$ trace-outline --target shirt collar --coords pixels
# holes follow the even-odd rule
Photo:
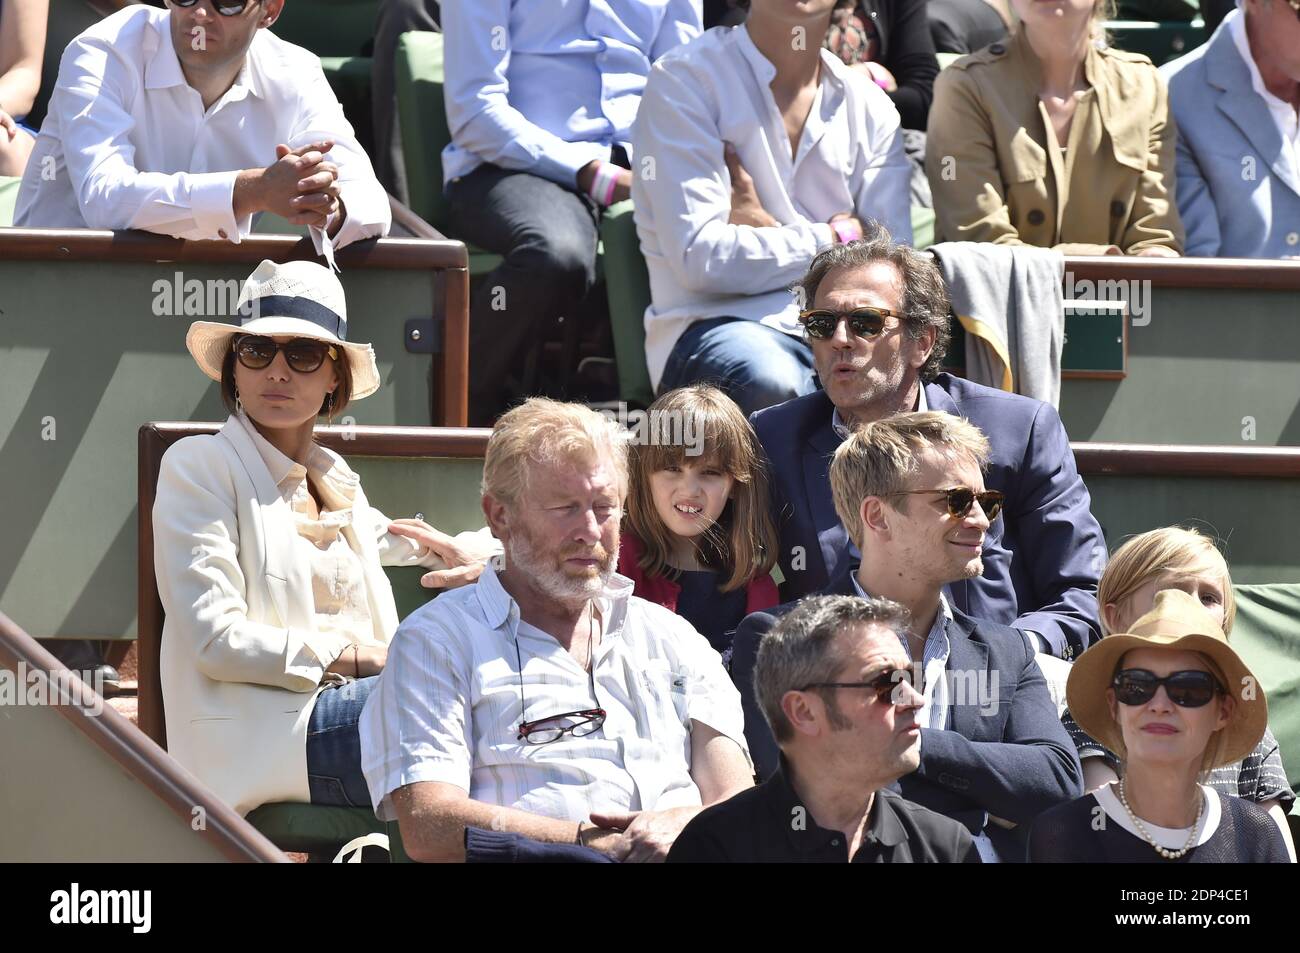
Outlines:
[[[771,794],[772,803],[792,847],[803,854],[823,848],[835,837],[842,836],[842,832],[830,831],[819,826],[806,809],[790,783],[788,762],[782,752],[777,770],[766,783]],[[906,833],[887,791],[877,790],[873,798],[868,824],[860,849],[867,844],[877,844],[893,848],[906,840]],[[791,822],[797,811],[804,813],[803,830]]]
[[[834,406],[832,417],[832,427],[835,433],[842,439],[847,439],[850,434],[851,430],[840,414],[838,408]],[[925,385],[923,381],[918,383],[918,397],[915,412],[928,412],[929,408],[925,392]]]
[[[474,586],[485,625],[492,629],[499,629],[512,618],[518,620],[520,616],[517,603],[500,582],[495,566],[489,561]],[[634,587],[633,581],[615,572],[596,599],[597,607],[604,619],[604,633],[607,637],[617,634],[621,629]]]
[[[163,18],[150,24],[153,37],[145,42],[145,54],[147,58],[144,70],[144,84],[146,89],[158,89],[188,85],[172,40],[171,29],[171,11],[167,10]],[[261,31],[255,36],[233,85],[221,99],[228,101],[238,101],[249,95],[263,98],[264,84],[260,69],[256,64],[256,53],[262,40]]]
[[[329,509],[338,510],[349,508],[354,500],[359,479],[342,461],[323,448],[313,443],[307,465],[303,465],[284,454],[261,435],[246,414],[240,413],[235,417],[249,437],[277,487],[286,498],[292,496],[302,482],[310,474],[322,492]]]
[[[1245,14],[1238,8],[1230,12],[1225,19],[1230,34],[1240,56],[1248,69],[1253,89],[1271,110],[1284,111],[1293,118],[1296,114],[1292,106],[1270,92],[1264,84],[1260,71],[1251,51],[1245,25]]]

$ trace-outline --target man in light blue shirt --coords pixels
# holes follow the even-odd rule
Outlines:
[[[479,286],[471,301],[470,424],[487,425],[506,406],[508,374],[517,369],[537,334],[560,315],[572,316],[594,283],[599,216],[604,207],[630,197],[631,129],[650,66],[660,55],[701,33],[701,0],[447,0],[442,4],[446,75],[445,100],[452,142],[443,153],[445,186],[456,236],[506,258]]]

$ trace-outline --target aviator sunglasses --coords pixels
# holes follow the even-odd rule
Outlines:
[[[997,518],[1004,504],[1005,496],[1001,491],[988,490],[977,493],[965,485],[944,489],[901,491],[890,495],[943,494],[946,498],[947,510],[950,516],[960,519],[965,518],[970,512],[975,502],[978,502],[986,517],[991,522]]]
[[[802,311],[799,316],[808,337],[820,340],[828,339],[833,336],[840,320],[847,320],[850,330],[859,337],[870,339],[879,336],[885,328],[887,317],[903,318],[900,312],[879,308],[865,307],[846,312],[837,312],[823,309]]]
[[[320,368],[327,354],[331,359],[338,359],[337,350],[331,345],[309,339],[296,339],[285,344],[280,344],[270,338],[249,335],[239,339],[233,347],[240,364],[251,370],[259,370],[270,366],[278,351],[283,351],[290,369],[299,373],[311,373]]]
[[[1216,695],[1225,691],[1212,673],[1200,670],[1178,671],[1164,677],[1157,677],[1152,671],[1141,669],[1127,669],[1117,673],[1111,683],[1117,700],[1127,706],[1137,706],[1149,702],[1154,696],[1159,686],[1164,685],[1166,693],[1172,703],[1185,708],[1199,708],[1209,703]]]
[[[228,17],[233,17],[241,14],[250,3],[260,3],[262,0],[216,0],[211,4],[220,15]],[[198,0],[170,0],[175,7],[188,8],[196,4]]]

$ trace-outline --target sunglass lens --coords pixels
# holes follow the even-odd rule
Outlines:
[[[1004,497],[1002,493],[998,491],[987,491],[978,496],[979,503],[989,521],[996,519],[999,514],[1004,502]]]
[[[326,350],[324,346],[313,344],[291,344],[284,347],[287,362],[292,370],[302,373],[309,373],[318,369],[323,362]]]
[[[247,5],[247,0],[219,0],[216,5],[218,12],[223,15],[228,16],[235,16],[244,10]]]
[[[274,342],[263,339],[252,338],[241,341],[236,349],[240,362],[250,369],[258,369],[266,367],[274,358],[276,351],[276,346]]]
[[[1186,672],[1176,674],[1168,679],[1165,686],[1171,701],[1182,707],[1202,707],[1211,701],[1215,693],[1215,685],[1212,677],[1208,673]]]
[[[1117,678],[1114,686],[1117,700],[1126,705],[1131,706],[1143,704],[1150,700],[1154,695],[1156,687],[1155,678],[1148,673],[1132,672],[1123,672]]]
[[[884,318],[879,312],[867,309],[853,312],[849,319],[850,327],[857,336],[869,338],[877,336],[884,330]]]
[[[947,491],[947,502],[950,515],[956,518],[965,518],[970,511],[975,499],[975,494],[971,489],[964,487],[959,487]]]
[[[834,334],[836,321],[835,316],[819,313],[808,317],[805,322],[805,327],[809,336],[818,339],[828,339]]]

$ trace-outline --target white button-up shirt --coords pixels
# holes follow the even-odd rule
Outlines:
[[[647,366],[656,388],[678,336],[695,320],[725,316],[754,320],[798,336],[798,307],[787,286],[804,275],[814,255],[835,241],[828,220],[841,211],[882,221],[899,241],[911,243],[909,192],[910,165],[904,153],[897,110],[880,88],[823,49],[821,79],[795,155],[770,87],[777,72],[741,27],[716,27],[697,40],[665,55],[651,70],[632,135],[636,159],[632,190],[638,233],[649,271],[652,302],[645,315]],[[765,209],[781,224],[768,227],[729,224],[731,183],[724,158],[724,142],[734,145]]]
[[[187,83],[171,38],[170,11],[133,5],[107,17],[73,40],[64,52],[49,109],[22,182],[15,213],[15,225],[34,227],[141,229],[187,239],[240,239],[251,232],[252,216],[234,218],[233,188],[238,171],[264,168],[275,162],[275,145],[284,142],[292,148],[327,139],[336,143],[327,158],[337,165],[346,219],[332,240],[320,229],[311,229],[317,251],[332,263],[332,250],[359,239],[387,234],[390,223],[388,200],[323,74],[318,58],[260,28],[232,87],[205,112],[199,92]]]
[[[702,29],[701,0],[443,0],[441,11],[445,40],[446,110],[453,141],[443,152],[444,180],[449,183],[487,161],[507,169],[529,172],[573,188],[578,170],[595,159],[608,161],[615,143],[630,151],[630,130],[651,63],[668,50],[699,35]]]
[[[1250,47],[1245,25],[1245,16],[1239,5],[1238,9],[1229,12],[1224,20],[1236,47],[1249,72],[1253,88],[1263,101],[1281,136],[1283,145],[1284,161],[1292,167],[1300,179],[1300,119],[1294,106],[1271,93],[1266,87]]]
[[[732,739],[747,752],[739,694],[724,670],[716,650],[683,619],[659,605],[632,596],[633,582],[616,574],[596,601],[603,633],[594,650],[590,673],[551,636],[520,619],[519,608],[489,565],[476,584],[447,592],[405,619],[391,643],[386,666],[359,720],[362,766],[378,816],[392,820],[391,792],[411,783],[433,781],[460,786],[474,800],[573,821],[586,819],[594,812],[621,812],[701,805],[700,791],[690,775],[692,722],[699,721]],[[602,728],[581,738],[568,734],[551,744],[531,745],[516,738],[521,722],[598,706],[608,713]]]

